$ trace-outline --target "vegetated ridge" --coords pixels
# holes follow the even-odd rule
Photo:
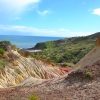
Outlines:
[[[73,66],[75,64],[83,57],[95,46],[95,42],[97,38],[100,34],[100,32],[87,36],[77,37],[68,38],[54,41],[45,42],[37,43],[35,47],[30,49],[38,49],[43,51],[39,52],[35,52],[33,53],[33,57],[45,59],[45,60],[50,61],[56,64],[63,66]]]

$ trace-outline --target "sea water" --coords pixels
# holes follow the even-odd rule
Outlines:
[[[4,41],[5,40],[9,41],[13,44],[17,46],[19,48],[30,48],[35,46],[37,44],[35,43],[44,42],[50,41],[63,39],[63,37],[50,37],[36,36],[22,36],[8,35],[0,35],[0,41]]]

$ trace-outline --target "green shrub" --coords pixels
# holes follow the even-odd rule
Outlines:
[[[79,72],[81,69],[79,66],[76,71]]]
[[[1,41],[0,44],[5,44],[3,43],[7,44],[11,44],[10,41],[4,40],[5,41]]]
[[[92,72],[86,72],[86,74],[88,77],[92,77]]]
[[[0,65],[0,71],[4,71],[3,70],[4,67]]]
[[[5,60],[1,60],[0,63],[0,70],[1,72],[4,68],[5,62],[6,64]]]
[[[17,67],[14,71],[18,74],[22,73],[21,72]]]
[[[61,66],[66,67],[66,66],[71,67],[75,66],[74,65],[73,63],[61,63]]]
[[[6,52],[6,50],[10,50],[11,48],[10,49],[11,45],[10,41],[5,41],[7,40],[3,41],[0,41],[0,48],[3,48]]]
[[[5,52],[5,50],[1,48],[0,49],[0,55],[2,56]]]
[[[29,98],[29,100],[39,100],[37,96],[35,95],[37,94],[32,94]]]

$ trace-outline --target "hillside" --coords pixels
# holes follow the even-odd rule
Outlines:
[[[81,37],[75,37],[63,39],[61,40],[53,41],[38,43],[36,45],[33,49],[38,49],[43,51],[41,52],[37,52],[33,53],[33,57],[45,59],[45,60],[53,62],[56,64],[66,66],[73,66],[73,64],[75,64],[83,57],[95,46],[95,42],[97,38],[100,34],[100,32],[87,36]]]
[[[68,72],[68,73],[61,77],[57,77],[46,81],[44,81],[40,84],[36,86],[23,87],[16,88],[0,89],[0,99],[3,100],[10,100],[8,99],[15,100],[33,100],[35,99],[28,99],[32,96],[39,98],[35,100],[100,100],[100,36],[96,41],[95,46],[92,50],[81,59],[73,68],[74,69]]]
[[[54,65],[49,63],[49,64],[42,61],[38,59],[33,58],[31,57],[29,52],[21,50],[19,50],[14,46],[7,41],[3,41],[1,42],[0,43],[0,55],[1,53],[0,58],[0,88],[3,88],[15,86],[29,86],[31,83],[31,86],[33,86],[41,83],[46,80],[44,79],[49,79],[57,77],[61,77],[60,76],[65,74],[67,72],[63,70],[62,70],[58,67]]]

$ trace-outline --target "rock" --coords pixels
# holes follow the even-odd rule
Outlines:
[[[7,54],[10,59],[13,58],[13,60],[8,63],[3,71],[4,72],[0,72],[0,85],[3,87],[7,87],[16,86],[16,85],[21,83],[23,81],[29,77],[34,77],[31,79],[35,79],[34,78],[40,82],[41,82],[42,79],[49,79],[57,77],[61,77],[59,76],[66,74],[60,70],[59,67],[55,66],[51,64],[48,64],[40,60],[38,60],[34,58],[29,57],[29,58],[24,57],[20,55],[17,51],[11,50],[11,51],[7,53],[9,54]],[[37,84],[33,82],[35,81],[31,81],[31,85],[32,84],[35,85],[33,84]],[[30,84],[30,82],[28,81],[29,83],[27,83],[27,85]],[[21,73],[19,75],[19,69]],[[17,71],[15,70],[18,69]],[[35,82],[37,82],[36,80]]]

